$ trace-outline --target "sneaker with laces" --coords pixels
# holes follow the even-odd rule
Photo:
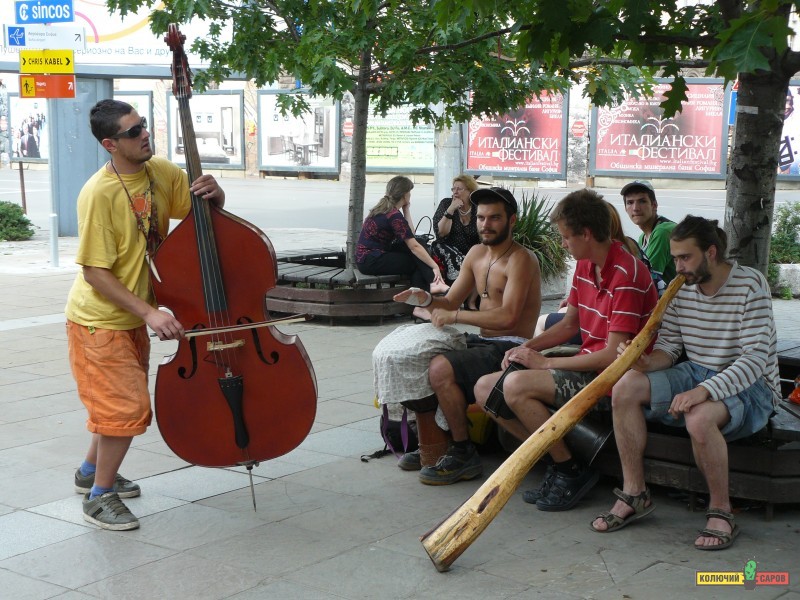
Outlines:
[[[471,480],[481,475],[483,470],[480,458],[474,445],[470,443],[466,450],[460,450],[454,446],[450,446],[446,452],[435,465],[424,467],[420,470],[419,478],[422,483],[428,485],[449,485],[461,480]]]
[[[543,478],[538,488],[532,490],[528,490],[523,493],[523,501],[530,504],[536,504],[539,500],[548,495],[551,486],[556,475],[556,470],[553,464],[547,465],[547,467]]]
[[[117,493],[120,498],[130,498],[139,496],[142,493],[139,485],[117,474],[114,481],[113,491]],[[74,483],[74,489],[76,493],[85,494],[90,493],[95,481],[95,473],[85,476],[81,474],[80,469],[75,472]]]
[[[421,469],[421,460],[420,451],[418,448],[417,450],[403,454],[398,461],[397,465],[401,469],[407,471],[417,471]]]
[[[84,520],[105,529],[117,531],[135,529],[139,527],[139,521],[121,500],[117,492],[108,492],[90,500],[88,493],[83,499],[83,514]]]

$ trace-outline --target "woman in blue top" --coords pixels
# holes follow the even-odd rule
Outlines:
[[[435,293],[442,293],[448,289],[442,277],[438,266],[423,246],[417,242],[407,219],[410,219],[410,197],[414,184],[408,177],[397,176],[388,181],[385,195],[370,211],[363,224],[356,250],[356,262],[359,270],[364,274],[373,275],[406,274],[410,276],[413,286]]]

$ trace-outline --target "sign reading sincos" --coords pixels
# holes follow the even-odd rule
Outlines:
[[[53,23],[64,22],[74,22],[74,17],[73,0],[16,0],[15,9],[16,24],[20,25]]]

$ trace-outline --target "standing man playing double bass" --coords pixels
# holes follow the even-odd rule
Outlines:
[[[75,475],[75,491],[84,494],[83,507],[84,519],[105,529],[126,530],[138,528],[140,523],[120,499],[139,496],[140,487],[117,473],[134,436],[144,433],[152,420],[148,382],[150,345],[147,325],[163,340],[183,338],[184,328],[170,313],[157,309],[150,285],[148,259],[168,232],[169,219],[186,217],[191,207],[190,191],[222,208],[226,195],[211,175],[200,176],[190,187],[186,173],[170,161],[153,156],[147,123],[130,104],[114,100],[101,100],[90,111],[90,124],[93,135],[110,154],[110,160],[87,181],[80,193],[77,204],[79,240],[76,262],[82,266],[70,291],[65,309],[70,363],[80,397],[88,412],[87,429],[93,434],[86,457]]]

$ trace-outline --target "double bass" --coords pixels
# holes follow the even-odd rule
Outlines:
[[[246,466],[252,477],[252,466],[291,451],[305,439],[314,422],[317,400],[317,386],[313,368],[300,340],[276,331],[266,309],[265,293],[276,285],[277,264],[272,244],[264,233],[255,226],[191,194],[191,211],[163,241],[152,259],[152,283],[158,304],[172,311],[187,332],[175,352],[158,367],[154,403],[158,426],[166,443],[177,456],[196,465],[212,467]],[[173,52],[173,93],[177,101],[189,182],[195,181],[202,173],[189,104],[191,93],[190,71],[183,47],[185,36],[171,23],[165,40]]]

